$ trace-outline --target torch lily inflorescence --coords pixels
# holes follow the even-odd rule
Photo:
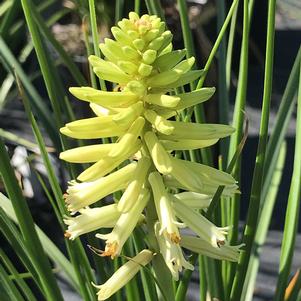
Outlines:
[[[156,16],[144,15],[140,18],[136,13],[131,12],[128,19],[123,19],[111,30],[115,40],[107,39],[99,46],[105,59],[94,56],[88,58],[98,78],[118,84],[112,92],[85,87],[70,88],[70,92],[79,99],[88,102],[96,117],[79,120],[68,123],[60,130],[63,135],[79,139],[89,139],[112,138],[112,143],[84,146],[62,152],[59,157],[68,162],[93,164],[80,174],[75,181],[70,182],[65,198],[68,210],[78,216],[65,218],[65,222],[68,226],[66,237],[73,239],[85,233],[102,228],[112,228],[111,233],[95,235],[107,243],[101,256],[115,257],[119,255],[125,242],[139,222],[143,221],[143,213],[149,203],[153,202],[156,210],[157,220],[150,232],[155,233],[157,248],[154,252],[161,253],[174,279],[178,279],[182,267],[192,269],[192,265],[187,262],[182,251],[181,247],[215,258],[235,261],[238,257],[239,246],[229,246],[226,240],[228,228],[219,228],[201,214],[199,210],[206,210],[218,186],[224,186],[224,195],[233,195],[237,190],[236,182],[231,175],[208,166],[184,160],[175,156],[175,151],[190,150],[211,146],[220,139],[233,133],[234,129],[228,125],[210,124],[202,124],[180,121],[178,117],[182,110],[205,101],[211,97],[215,88],[201,88],[185,94],[180,88],[202,76],[202,70],[191,70],[196,60],[192,57],[184,59],[186,50],[172,50],[172,33],[165,28],[165,24]],[[111,287],[116,282],[118,289],[125,284],[114,280],[118,275],[113,276],[107,283],[100,286],[99,300],[104,300],[117,290]],[[97,208],[87,207],[117,191],[123,191],[121,198],[114,203]],[[136,270],[129,273],[133,275],[140,269],[135,260],[127,265],[119,274],[131,268]],[[145,251],[137,260],[142,257],[142,265],[147,264],[153,255]],[[182,227],[188,227],[194,232],[195,236],[180,235]],[[142,225],[143,231],[148,232],[147,226]]]

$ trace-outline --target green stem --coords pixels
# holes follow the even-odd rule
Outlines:
[[[238,0],[234,0],[230,8],[226,18],[221,29],[213,47],[207,60],[206,64],[204,68],[205,74],[205,76],[201,77],[197,85],[196,89],[198,89],[202,87],[205,79],[206,78],[206,74],[208,71],[215,56],[220,44],[227,29],[229,23],[232,17],[234,11],[238,2]]]
[[[152,15],[156,15],[161,18],[162,21],[165,21],[165,17],[159,0],[145,0],[145,1],[147,8],[149,14]]]
[[[231,136],[230,141],[229,149],[228,160],[232,157],[236,150],[240,142],[242,136],[244,119],[245,118],[244,111],[245,107],[247,90],[248,64],[249,30],[248,0],[244,0],[243,17],[243,32],[241,50],[239,71],[239,75],[237,91],[236,95],[234,112],[233,117],[233,126],[237,131]],[[240,206],[240,195],[236,194],[231,199],[231,219],[230,224],[234,227],[230,234],[229,239],[232,244],[236,244],[238,237],[238,226]],[[240,167],[241,163],[240,158],[236,163],[233,175],[237,181],[240,181]],[[234,267],[237,263],[231,263],[231,272],[232,278],[234,275]]]
[[[195,56],[195,52],[192,34],[189,24],[188,14],[186,1],[184,0],[177,0],[177,2],[179,9],[181,24],[184,42],[185,47],[187,52],[187,56],[188,58],[194,56]]]
[[[251,301],[253,299],[253,295],[255,286],[257,273],[259,268],[260,260],[260,256],[262,248],[265,242],[272,215],[273,210],[277,195],[281,179],[286,157],[286,143],[284,142],[277,157],[277,164],[269,186],[269,190],[265,198],[265,200],[260,217],[255,237],[255,242],[252,247],[252,252],[248,269],[245,283],[244,288],[242,294],[242,299]]]
[[[98,31],[96,14],[95,7],[95,1],[93,0],[89,0],[90,21],[92,32],[92,36],[94,48],[94,52],[96,56],[101,57],[100,50],[98,46],[99,44],[99,36]],[[105,82],[101,79],[99,79],[100,85],[102,90],[104,91],[108,90],[106,88]]]
[[[181,25],[183,34],[184,44],[187,52],[186,57],[190,58],[191,56],[195,57],[195,50],[193,40],[192,32],[190,28],[188,16],[188,12],[186,2],[185,0],[178,0],[177,2],[178,4],[181,22]],[[192,91],[194,90],[196,85],[195,82],[191,82],[193,83],[190,83],[190,90]]]
[[[232,15],[230,27],[228,41],[227,53],[226,62],[226,82],[228,93],[230,92],[231,82],[232,61],[233,50],[235,37],[235,34],[237,19],[238,5],[236,5],[234,9],[233,15]]]
[[[122,18],[123,11],[124,5],[124,0],[116,0],[115,5],[115,24],[117,24]]]
[[[51,43],[56,50],[60,56],[65,65],[69,70],[70,74],[73,76],[77,83],[77,84],[82,86],[86,84],[86,81],[75,64],[70,56],[64,49],[58,41],[56,40],[39,13],[35,6],[31,6],[31,11],[36,22],[37,23],[46,39]]]
[[[145,299],[145,301],[158,301],[158,298],[155,285],[153,279],[150,275],[145,269],[141,269],[140,274],[141,272],[141,278],[143,287],[143,291]],[[133,239],[136,253],[138,253],[144,249],[146,247],[144,242],[145,232],[139,227],[137,227],[134,232],[133,235]]]
[[[140,12],[140,1],[142,0],[135,0],[135,4],[134,9],[135,11],[139,16]]]
[[[180,282],[176,291],[175,301],[180,301],[185,300],[185,298],[188,288],[193,271],[188,269],[186,269],[183,274],[183,276]],[[196,263],[198,258],[198,254],[193,254],[189,260],[192,265],[195,266]]]
[[[263,186],[262,196],[262,200],[264,200],[270,185],[270,180],[272,176],[275,164],[277,160],[277,155],[279,152],[282,142],[284,139],[287,129],[293,113],[295,105],[294,97],[296,93],[298,85],[299,75],[299,67],[301,60],[301,46],[298,52],[287,83],[285,90],[282,97],[281,102],[276,118],[275,122],[275,126],[271,135],[269,141],[267,148],[265,164],[264,169],[264,178],[266,179]]]
[[[301,119],[301,65],[300,63],[299,74],[299,85],[297,109],[296,135],[295,144],[294,165],[286,213],[284,231],[281,249],[279,269],[279,275],[276,287],[276,292],[274,297],[274,301],[279,301],[284,299],[285,292],[291,268],[294,252],[295,241],[296,237],[299,219],[300,202],[301,192]]]
[[[127,300],[139,300],[140,298],[139,290],[138,288],[138,284],[137,280],[138,276],[136,276],[125,286],[126,296]],[[123,248],[123,254],[125,254],[126,256],[133,257],[134,255],[133,248],[133,243],[131,238],[129,239],[128,239]],[[128,261],[123,258],[121,258],[122,264],[126,263]]]
[[[82,28],[84,36],[84,40],[87,54],[87,58],[88,57],[93,54],[93,48],[89,40],[89,27],[88,29],[89,24],[87,21],[87,16],[84,16],[82,22]],[[93,88],[97,89],[98,86],[97,85],[96,76],[94,72],[93,73],[93,68],[89,63],[89,72],[91,84]]]
[[[245,250],[241,255],[234,280],[232,288],[230,300],[233,301],[239,300],[241,295],[245,279],[255,235],[259,210],[264,167],[265,155],[267,142],[269,115],[272,87],[273,67],[274,47],[275,17],[276,0],[269,0],[268,17],[267,40],[266,54],[264,86],[264,90],[262,110],[261,121],[259,135],[259,140],[253,177],[249,207],[243,241],[246,245]]]
[[[227,48],[225,35],[222,39],[218,53],[218,99],[219,107],[218,105],[219,111],[218,109],[219,115],[219,122],[224,124],[228,124],[229,100],[228,92],[226,84],[226,48]],[[220,140],[220,153],[222,157],[222,166],[224,170],[227,166],[228,144],[229,144],[228,137]],[[217,9],[218,13],[217,15],[218,31],[222,28],[225,18],[225,1],[217,1]]]
[[[63,127],[63,115],[61,110],[62,106],[61,97],[64,97],[65,93],[62,84],[59,80],[59,76],[56,69],[53,66],[49,57],[48,52],[43,41],[40,31],[36,23],[33,18],[32,11],[33,4],[31,0],[21,0],[24,13],[29,30],[31,34],[32,40],[38,60],[41,70],[49,98],[51,102],[55,116],[55,120],[57,128]],[[61,137],[63,146],[65,139]]]

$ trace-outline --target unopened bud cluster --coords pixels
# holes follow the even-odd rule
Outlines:
[[[154,231],[159,249],[174,278],[177,279],[182,268],[194,269],[184,258],[181,247],[215,258],[236,261],[239,253],[239,246],[229,246],[226,240],[227,228],[218,228],[203,216],[199,210],[207,208],[218,186],[225,186],[224,195],[231,195],[237,191],[237,185],[231,175],[208,166],[183,160],[175,157],[174,150],[191,150],[211,146],[220,139],[233,133],[234,129],[227,125],[209,124],[201,124],[176,121],[174,117],[183,110],[209,99],[214,92],[215,88],[203,88],[187,93],[175,94],[176,89],[195,80],[202,74],[202,70],[190,70],[194,64],[194,57],[184,59],[186,50],[172,50],[172,36],[158,16],[144,15],[140,18],[137,14],[132,12],[128,18],[118,22],[118,27],[113,27],[111,31],[115,39],[106,39],[100,47],[105,59],[94,56],[88,58],[96,75],[100,78],[117,84],[116,90],[108,92],[86,87],[70,88],[70,92],[78,99],[89,102],[97,117],[78,120],[67,124],[61,131],[66,136],[81,139],[117,138],[114,143],[89,145],[61,152],[60,158],[69,162],[93,164],[77,177],[77,181],[70,181],[65,198],[68,210],[73,214],[79,212],[78,216],[66,218],[65,222],[68,226],[66,236],[73,239],[85,233],[104,228],[112,228],[110,234],[96,234],[97,237],[106,241],[106,247],[101,256],[115,257],[119,255],[124,244],[138,224],[143,223],[144,218],[143,214],[148,202],[154,202],[158,217]],[[123,270],[118,272],[104,285],[100,285],[99,300],[104,300],[112,295],[120,286],[119,274],[124,276]],[[98,208],[89,208],[90,205],[117,191],[123,191],[122,196],[118,202]],[[144,266],[150,261],[152,256],[150,251],[145,250],[138,258]],[[196,236],[181,235],[181,227],[189,227]],[[135,266],[135,274],[139,269],[139,265],[128,262],[130,266]],[[170,194],[170,188],[183,192]]]

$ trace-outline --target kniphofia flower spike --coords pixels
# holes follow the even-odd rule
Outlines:
[[[136,13],[131,12],[128,19],[124,19],[111,29],[114,39],[106,39],[99,45],[105,59],[94,56],[88,58],[96,75],[103,80],[112,82],[117,85],[114,91],[103,91],[87,87],[74,87],[69,90],[76,98],[89,103],[96,116],[68,123],[61,129],[61,133],[72,138],[87,139],[114,138],[112,143],[84,146],[62,152],[59,156],[65,161],[77,163],[93,163],[78,176],[76,181],[70,181],[65,198],[68,210],[78,216],[66,218],[65,222],[68,226],[66,236],[73,239],[82,234],[102,228],[113,228],[109,234],[96,234],[97,237],[106,241],[106,247],[101,256],[115,257],[119,255],[125,242],[139,222],[148,203],[153,201],[157,212],[158,220],[153,230],[142,225],[142,231],[155,233],[159,248],[154,252],[161,253],[174,279],[178,279],[180,271],[184,268],[193,269],[184,256],[181,247],[215,258],[235,261],[238,257],[239,247],[230,247],[226,240],[228,228],[218,228],[204,217],[198,210],[208,206],[218,186],[224,185],[224,195],[231,195],[237,192],[237,185],[231,175],[208,166],[183,160],[175,157],[174,151],[197,149],[215,144],[219,139],[230,135],[235,130],[227,125],[207,124],[179,121],[177,117],[182,110],[208,100],[214,92],[215,88],[204,88],[186,93],[176,93],[176,88],[181,87],[202,76],[203,70],[191,70],[195,61],[194,57],[185,58],[186,50],[172,50],[172,34],[157,16],[144,15],[140,18]],[[144,251],[123,266],[106,284],[99,286],[98,300],[105,300],[128,281],[140,269],[135,260],[144,265],[151,261],[151,251]],[[117,191],[123,191],[123,196],[114,204],[106,205],[100,208],[88,208],[92,204]],[[181,236],[181,227],[188,227],[195,233],[195,237]],[[184,190],[174,195],[170,194],[169,188]],[[120,278],[126,270],[131,277]]]

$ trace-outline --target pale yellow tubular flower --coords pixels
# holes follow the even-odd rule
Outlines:
[[[151,261],[153,257],[153,253],[149,250],[144,249],[142,251],[119,268],[104,284],[94,286],[99,290],[97,294],[99,301],[103,300],[107,300],[109,298],[130,281],[139,271],[142,267],[146,265]]]
[[[155,61],[153,65],[161,71],[161,72],[172,69],[175,65],[181,61],[186,54],[186,49],[182,49],[184,50],[175,50],[171,52],[164,54],[158,57]]]
[[[162,139],[170,139],[174,140],[178,139],[201,140],[206,140],[210,139],[223,138],[228,136],[232,134],[235,130],[231,126],[219,124],[201,124],[184,122],[174,121],[168,121],[169,126],[174,129],[169,133],[162,133],[157,127],[157,129],[161,134]],[[166,123],[167,120],[161,116],[161,123]]]
[[[127,110],[123,108],[111,108],[104,107],[94,103],[90,103],[89,105],[92,110],[95,114],[95,115],[100,117],[104,116],[113,115],[120,113],[123,110]]]
[[[182,61],[176,65],[173,69],[174,70],[175,70],[181,73],[186,73],[191,69],[195,62],[195,58],[193,57],[191,57],[187,59]]]
[[[144,139],[146,143],[148,149],[151,155],[154,164],[156,168],[159,172],[163,174],[167,174],[171,172],[172,170],[171,157],[160,143],[155,133],[151,131],[149,131],[144,135]]]
[[[143,189],[137,201],[131,209],[125,213],[122,213],[116,223],[111,233],[107,234],[96,234],[96,237],[102,239],[106,241],[106,245],[105,250],[101,256],[109,256],[112,258],[119,255],[124,244],[129,237],[136,226],[141,216],[142,212],[150,198],[150,193],[148,189]]]
[[[186,189],[194,191],[198,191],[204,187],[204,183],[202,178],[198,175],[195,175],[187,166],[179,164],[179,161],[173,157],[171,159],[172,169],[170,173],[170,175],[176,179],[179,183],[183,185]]]
[[[127,83],[128,84],[124,87],[124,91],[129,91],[135,94],[141,98],[142,97],[146,94],[147,88],[147,87],[143,82],[135,80],[131,80],[131,81]]]
[[[200,77],[204,72],[203,70],[191,70],[186,73],[182,73],[182,74],[178,80],[169,84],[168,84],[160,88],[164,91],[169,91],[178,87],[183,86],[190,83]]]
[[[173,46],[172,43],[170,43],[161,51],[160,55],[161,55],[171,52],[173,50]]]
[[[71,131],[77,131],[82,132],[92,130],[98,130],[103,127],[109,127],[114,123],[112,119],[112,116],[103,116],[99,117],[95,117],[82,119],[71,122],[66,124],[65,126]]]
[[[144,109],[143,104],[141,101],[138,101],[138,102],[130,106],[125,110],[123,110],[117,114],[113,116],[113,121],[119,126],[123,128],[128,128],[130,124],[134,122],[142,113]]]
[[[179,280],[179,272],[181,272],[183,268],[183,267],[187,269],[194,270],[194,267],[188,262],[186,260],[179,245],[172,242],[165,232],[161,233],[161,226],[159,222],[158,221],[155,225],[155,234],[159,245],[160,253],[161,253],[166,264],[171,273],[174,280],[177,281]]]
[[[202,194],[194,192],[180,192],[182,193],[174,194],[174,196],[175,198],[180,200],[187,206],[196,209],[205,209],[210,205],[212,198],[212,196],[209,196],[205,194]]]
[[[150,110],[146,110],[144,113],[145,118],[152,124],[157,131],[161,133],[166,135],[170,135],[174,130],[174,128],[170,121],[167,120],[155,113],[154,111]]]
[[[200,103],[207,101],[213,95],[215,91],[215,90],[214,86],[210,88],[203,88],[195,90],[191,92],[176,95],[181,99],[179,100],[181,100],[175,108],[175,110],[180,111],[189,107],[194,106]]]
[[[121,70],[130,75],[133,75],[137,73],[138,71],[138,66],[135,64],[129,61],[119,60],[117,63],[117,64]]]
[[[169,108],[173,108],[177,106],[180,100],[181,99],[177,96],[173,96],[161,94],[149,94],[143,99],[148,103],[163,107]]]
[[[118,210],[122,212],[127,212],[134,206],[137,201],[143,185],[146,181],[146,177],[148,173],[148,171],[151,165],[151,163],[150,159],[146,157],[142,157],[138,162],[135,172],[131,181],[127,187],[120,200],[118,203]]]
[[[210,146],[211,146],[217,143],[219,139],[201,140],[194,140],[182,139],[180,140],[160,140],[160,142],[164,147],[165,149],[169,151],[176,150],[191,150],[203,148]]]
[[[178,179],[178,173],[174,176],[173,172],[176,168],[178,172],[181,169],[185,170],[190,171],[192,177],[197,178],[204,184],[209,184],[218,186],[221,185],[227,186],[228,185],[232,185],[236,183],[235,179],[231,175],[227,173],[203,164],[198,163],[179,159],[173,157],[172,160],[173,170],[171,173],[171,175]]]
[[[131,76],[122,71],[118,66],[111,62],[102,60],[102,59],[93,55],[90,55],[88,59],[89,59],[90,64],[93,66],[93,70],[96,75],[101,78],[112,82],[116,82],[122,84],[126,83],[131,80]]]
[[[77,163],[87,163],[94,162],[98,161],[105,156],[107,156],[112,149],[113,149],[116,144],[114,143],[110,143],[112,144],[102,144],[92,145],[74,148],[60,153],[60,159],[64,160],[68,162]]]
[[[181,240],[180,245],[185,248],[192,251],[192,252],[207,256],[215,259],[236,262],[238,261],[241,250],[244,244],[234,246],[230,246],[227,241],[223,244],[219,244],[218,248],[214,247],[206,241],[199,237],[189,236],[183,235]]]
[[[185,181],[179,182],[177,179],[170,175],[165,175],[163,176],[165,185],[169,188],[173,188],[185,190],[190,190],[190,191],[212,196],[216,193],[218,186],[214,185],[208,184],[202,186],[192,185],[188,182],[190,181]],[[224,196],[232,196],[237,193],[240,193],[236,184],[232,184],[234,185],[229,185],[224,187],[222,194]],[[191,175],[191,173],[190,172],[187,176]]]
[[[97,208],[86,208],[80,210],[80,215],[73,217],[66,217],[64,220],[65,224],[69,226],[64,236],[72,240],[83,234],[102,228],[113,228],[116,222],[120,216],[120,212],[117,209],[117,204],[113,204]]]
[[[91,126],[91,128],[87,128],[87,124],[84,124],[82,128],[81,129],[80,124],[76,126],[71,125],[72,129],[66,126],[60,129],[60,132],[65,135],[69,137],[80,139],[93,139],[111,137],[120,136],[125,133],[125,130],[118,126],[115,122],[111,121],[112,122],[108,123],[104,126],[99,126],[99,124],[97,129],[97,124],[94,125],[96,126]],[[95,117],[98,118],[103,118],[101,117]]]
[[[136,94],[129,92],[114,92],[102,91],[89,87],[73,87],[69,89],[70,93],[74,95],[77,98],[81,100],[97,104],[106,107],[126,107],[135,103],[140,98]]]
[[[177,198],[172,204],[177,216],[184,222],[186,226],[190,228],[193,231],[200,237],[212,246],[217,248],[221,245],[225,243],[227,234],[229,229],[228,227],[221,228],[217,227],[207,219],[201,214],[192,209],[187,206],[181,201]]]
[[[145,123],[145,119],[142,117],[138,117],[133,123],[126,133],[122,136],[118,142],[117,142],[109,153],[108,156],[114,158],[122,156],[122,154],[127,153],[129,153],[135,143],[137,143],[137,140],[140,135]]]
[[[104,55],[107,59],[113,62],[118,63],[119,60],[123,60],[124,58],[124,56],[121,47],[117,42],[111,39],[107,38],[105,38],[104,41],[106,43],[103,43],[99,44],[99,47]]]
[[[83,208],[92,204],[97,201],[114,192],[125,188],[132,177],[136,167],[137,163],[132,163],[107,176],[92,182],[85,182],[81,183],[71,182],[64,197],[67,204],[68,210],[74,213]]]
[[[135,154],[141,147],[141,142],[142,141],[138,140],[136,142],[132,144],[128,151],[124,153],[117,157],[112,157],[108,156],[104,157],[81,173],[77,178],[78,180],[83,181],[93,181],[99,178],[104,176],[120,165],[123,162]]]
[[[160,233],[166,232],[168,236],[173,243],[179,243],[181,238],[179,232],[175,215],[172,205],[167,192],[166,192],[164,184],[161,175],[157,172],[152,172],[149,176],[148,180],[151,186],[156,209],[161,226]]]

